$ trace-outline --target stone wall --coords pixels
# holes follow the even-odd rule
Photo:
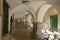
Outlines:
[[[41,38],[41,32],[43,28],[43,24],[41,22],[37,22],[37,37],[40,38]]]

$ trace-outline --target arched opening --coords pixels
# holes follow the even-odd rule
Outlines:
[[[11,15],[15,14],[20,14],[21,19],[22,18],[25,17],[28,13],[30,16],[31,14],[32,19],[33,27],[32,33],[34,38],[36,31],[35,33],[36,29],[36,28],[35,24],[36,26],[35,20],[36,22],[36,17],[34,13],[35,13],[31,8],[26,6],[22,4],[23,5],[21,5],[17,7],[11,11],[9,12],[12,14],[9,15],[9,19],[10,19],[11,16]],[[10,25],[9,26],[9,32],[10,30]],[[10,23],[10,21],[11,20],[9,20],[9,25]],[[20,16],[18,15],[16,15],[18,16]],[[21,17],[22,15],[23,17]],[[22,9],[21,10],[21,8],[22,8]],[[17,9],[18,9],[18,10],[17,11]],[[23,11],[24,11],[24,12],[23,13]],[[15,23],[14,22],[14,24],[15,24]],[[26,13],[27,13],[27,14],[26,14]]]
[[[29,13],[26,18],[27,18],[26,23],[27,21],[27,27],[29,28],[33,28],[33,21],[32,23],[33,18]]]
[[[46,12],[43,18],[43,23],[45,28],[48,28],[53,31],[58,31],[59,28],[60,30],[59,25],[59,16],[60,16],[58,12],[54,7],[50,7]]]
[[[16,11],[21,11],[22,10],[23,11],[24,10],[32,13],[29,13],[33,16],[34,22],[35,20],[35,15],[33,9],[32,11],[32,7],[31,9],[28,5],[21,4],[23,5],[20,5],[10,11],[9,12],[9,20],[12,14],[13,15]],[[10,24],[10,22],[8,23]],[[21,10],[21,8],[22,8],[22,9]],[[19,10],[17,10],[17,9],[18,9]],[[11,25],[9,25],[9,26],[10,26]]]
[[[37,16],[37,22],[39,23],[37,24],[37,32],[38,34],[37,34],[38,36],[41,37],[41,35],[40,35],[43,28],[48,28],[49,29],[51,27],[51,25],[53,26],[53,25],[55,25],[55,24],[51,24],[51,22],[50,21],[51,19],[50,19],[50,16],[54,16],[55,17],[55,19],[53,19],[54,20],[56,19],[56,21],[58,21],[59,20],[59,16],[58,17],[56,15],[58,15],[59,13],[57,12],[57,10],[51,5],[50,4],[44,4],[43,6],[41,6]],[[59,27],[57,27],[58,26],[58,22],[55,22],[57,26],[56,26],[57,28]],[[52,31],[53,29],[51,29]],[[45,26],[47,26],[45,27]],[[55,16],[56,16],[56,17]],[[55,27],[54,28],[55,28]]]
[[[47,10],[51,7],[53,6],[49,4],[45,4],[41,6],[40,9],[37,14],[37,22],[38,22],[42,23],[43,21],[43,17]]]
[[[39,36],[43,27],[43,19],[44,15],[49,8],[52,7],[50,4],[45,4],[41,6],[40,9],[37,14],[37,30],[38,36]]]
[[[33,12],[31,8],[30,9],[27,5],[23,5],[23,4],[15,8],[11,11],[9,13],[9,31],[10,29],[10,19],[11,15],[12,15],[18,11],[22,11],[23,13],[23,10],[28,11],[26,12],[31,12],[29,13],[33,16],[34,22],[35,20],[34,10]],[[22,7],[23,9],[21,9]],[[17,11],[17,9],[18,9],[18,10]]]
[[[51,7],[53,7],[49,4],[45,4],[41,6],[40,9],[37,14],[37,34],[40,38],[41,34],[40,36],[43,26],[43,18],[47,10]]]

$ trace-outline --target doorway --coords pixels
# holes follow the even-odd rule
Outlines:
[[[53,15],[51,16],[50,17],[50,29],[53,31],[57,31],[58,27],[58,15]]]

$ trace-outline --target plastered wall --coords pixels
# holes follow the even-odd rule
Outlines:
[[[44,24],[46,28],[49,27],[50,27],[50,16],[53,15],[58,15],[58,29],[60,29],[60,17],[59,19],[60,15],[57,11],[56,9],[52,8],[50,8],[46,13],[44,17]]]

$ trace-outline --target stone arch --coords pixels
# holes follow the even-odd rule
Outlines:
[[[43,17],[43,23],[44,21],[45,16],[49,14],[50,15],[55,15],[59,13],[60,12],[56,11],[58,10],[53,7],[50,7],[46,12]],[[51,12],[50,14],[48,13]],[[56,13],[51,13],[54,12]]]
[[[28,12],[30,12],[31,16],[32,14],[35,19],[35,14],[33,13],[35,13],[33,9],[32,11],[32,8],[27,5],[22,4],[18,6],[11,10],[9,13],[13,14],[14,13],[17,11],[20,11],[23,10],[21,11],[26,10]],[[18,9],[19,10],[17,10],[17,9]]]
[[[30,22],[31,22],[32,15],[31,17],[30,13],[28,16],[27,14],[27,21]]]
[[[45,4],[41,6],[39,12],[38,10],[37,18],[37,22],[41,23],[36,25],[39,27],[37,28],[41,27],[45,26],[43,25],[45,14],[46,16],[47,11],[51,9],[52,7],[55,11],[55,13],[59,13],[56,8],[49,4]],[[38,31],[40,30],[39,28]],[[59,19],[58,18],[58,20],[59,20]]]
[[[60,25],[59,21],[60,23],[59,18],[60,17],[59,13],[56,8],[52,7],[50,7],[46,12],[43,17],[43,24],[45,28],[50,28],[51,27],[50,24],[50,16],[54,15],[58,15],[58,27],[57,25],[58,29],[60,29],[59,25],[60,27]]]
[[[15,12],[20,11],[26,10],[28,13],[29,11],[29,13],[33,18],[34,23],[36,19],[35,18],[35,14],[33,13],[35,13],[32,9],[32,8],[26,5],[22,4],[16,7],[10,11],[9,12],[9,32],[10,30],[10,20],[11,14],[12,16]]]
[[[32,15],[28,14],[26,17],[26,24],[29,25],[31,26],[29,27],[33,27],[33,20],[32,22],[33,18]],[[27,25],[27,27],[28,27],[28,26]]]
[[[43,22],[43,18],[47,10],[51,7],[53,6],[49,4],[45,4],[41,6],[39,12],[38,10],[37,18],[37,22]]]
[[[49,4],[44,4],[40,6],[37,13],[37,36],[40,38],[44,38],[42,37],[41,37],[40,33],[41,33],[43,26],[43,18],[45,14],[50,7],[53,7]]]

